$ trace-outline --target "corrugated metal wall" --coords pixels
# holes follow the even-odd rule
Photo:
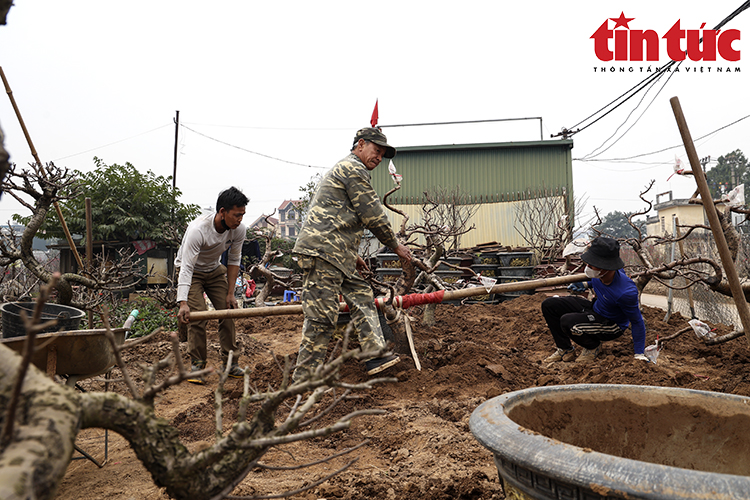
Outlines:
[[[518,210],[522,210],[526,207],[532,205],[533,201],[522,200],[513,202],[493,203],[483,203],[469,221],[468,226],[474,225],[475,229],[462,236],[459,242],[459,248],[468,248],[480,244],[494,241],[501,245],[516,246],[528,246],[527,242],[523,237],[521,233],[525,232],[525,228],[520,225],[517,216]],[[422,216],[422,205],[392,205],[393,207],[402,211],[409,217],[409,224],[418,224]],[[403,219],[400,215],[386,209],[389,220],[395,231],[399,230]],[[554,214],[553,219],[558,220],[563,214]],[[420,236],[418,242],[424,245],[424,238]],[[557,205],[562,207],[562,202]]]
[[[496,241],[504,245],[521,246],[526,245],[514,228],[516,202],[542,196],[541,192],[550,192],[554,195],[566,196],[571,218],[574,197],[573,188],[571,150],[573,146],[573,140],[411,147],[399,148],[394,163],[399,174],[403,175],[402,188],[389,197],[389,203],[397,206],[414,218],[420,213],[425,191],[447,195],[458,193],[467,197],[458,204],[477,203],[483,205],[473,219],[478,228],[464,238],[460,246],[465,247],[489,241]],[[371,173],[374,188],[382,198],[394,186],[385,161]]]

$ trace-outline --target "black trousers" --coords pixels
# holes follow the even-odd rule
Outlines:
[[[543,315],[552,334],[556,347],[567,350],[572,347],[571,341],[587,349],[594,349],[599,346],[602,341],[612,340],[621,336],[624,332],[616,323],[594,312],[592,302],[579,296],[563,296],[559,297],[550,297],[543,302],[541,307]]]

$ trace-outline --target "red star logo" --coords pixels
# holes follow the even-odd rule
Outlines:
[[[629,29],[628,23],[634,19],[635,18],[627,18],[624,16],[624,12],[621,12],[621,15],[617,18],[608,18],[611,20],[615,21],[615,25],[612,30],[616,29],[621,26],[627,28],[625,29]]]

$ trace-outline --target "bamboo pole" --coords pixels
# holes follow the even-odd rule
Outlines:
[[[92,209],[91,197],[86,197],[85,200],[86,234],[86,248],[87,266],[86,271],[90,273],[93,271],[93,232]],[[93,312],[89,309],[87,312],[88,328],[93,330]]]
[[[46,179],[46,174],[37,153],[29,133],[21,116],[20,111],[13,96],[11,88],[0,65],[0,75],[12,105],[31,151],[32,155],[39,166],[42,177]],[[54,201],[53,204],[65,235],[72,252],[80,269],[84,271],[84,266],[81,259],[66,223],[61,210],[57,201]]]
[[[519,291],[534,290],[538,288],[565,285],[575,282],[585,281],[590,279],[581,273],[573,275],[522,281],[494,285],[489,291],[483,287],[466,288],[458,290],[446,291],[443,297],[443,301],[461,299],[481,295]],[[277,306],[242,309],[230,309],[207,311],[197,311],[189,313],[191,322],[213,319],[240,318],[266,316],[289,315],[302,314],[302,305],[290,305],[286,306]],[[341,303],[341,310],[346,309],[346,303]]]
[[[686,121],[677,97],[672,97],[670,101],[685,148],[691,165],[692,171],[699,189],[702,200],[719,253],[720,257],[743,327],[748,343],[750,343],[750,309],[743,293],[736,268],[733,261],[725,236],[721,228],[721,224],[701,165]]]
[[[231,319],[254,317],[279,316],[284,315],[296,315],[303,314],[302,305],[288,305],[284,306],[259,307],[240,309],[231,309],[204,311],[191,311],[190,316],[190,321],[194,322],[213,319],[222,319],[233,318]]]

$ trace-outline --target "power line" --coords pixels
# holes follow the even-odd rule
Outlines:
[[[180,126],[196,134],[221,144],[246,152],[269,159],[289,164],[312,168],[327,170],[326,167],[315,166],[286,160],[261,153],[250,150],[215,138],[192,129],[181,123]]]
[[[684,144],[681,143],[676,145],[648,153],[644,153],[628,157],[604,159],[590,159],[585,156],[581,158],[572,158],[576,161],[591,162],[591,161],[598,162],[620,162],[657,154],[665,152],[674,149],[684,147]],[[720,127],[704,135],[693,140],[695,142],[702,140],[718,132],[736,124],[750,117],[749,114],[730,123]]]
[[[639,168],[629,168],[626,170],[614,168],[609,168],[597,165],[590,165],[599,170],[622,173],[626,173],[650,170],[668,165],[672,165],[674,162],[660,162],[658,163],[645,163],[650,166]]]
[[[619,125],[613,134],[608,138],[598,147],[593,151],[585,156],[583,158],[594,158],[604,153],[610,149],[616,144],[635,126],[648,110],[674,74],[672,72],[669,77],[657,92],[643,111],[634,122],[631,126],[627,128],[623,134],[608,146],[597,154],[593,154],[598,150],[601,149],[607,142],[612,139],[627,122],[633,114],[641,105],[645,99],[648,93],[658,81],[654,79],[653,83],[643,95],[641,99],[638,103],[628,115],[621,125]]]
[[[667,72],[666,68],[670,68],[676,61],[670,61],[652,75],[643,80],[620,96],[603,107],[599,110],[572,127],[574,128],[608,107],[612,105],[622,98],[627,95],[624,100],[616,105],[605,113],[583,127],[574,131],[570,130],[569,135],[574,135],[584,130],[605,117],[633,97],[644,88],[653,84]],[[633,93],[628,95],[631,91]]]
[[[681,64],[683,61],[677,62],[673,60],[663,66],[655,73],[649,76],[601,108],[579,122],[569,129],[564,130],[565,135],[569,137],[589,127],[603,118],[623,104],[646,87],[652,85],[668,71],[671,71],[672,66]],[[742,12],[750,7],[750,0],[747,0],[717,25],[713,30],[717,31],[731,20]],[[608,110],[600,116],[580,129],[574,130],[578,126],[596,116],[605,110]],[[622,134],[624,136],[630,129],[630,128]],[[640,106],[640,102],[636,107]]]
[[[258,126],[236,125],[214,124],[191,122],[185,122],[186,124],[196,126],[218,127],[227,128],[262,130],[281,131],[319,131],[323,132],[332,131],[348,131],[356,129],[356,127],[338,128],[326,128],[304,127],[278,127]]]
[[[53,162],[77,156],[101,149],[108,147],[112,145],[127,141],[134,138],[142,136],[171,125],[170,123],[163,125],[147,131],[119,140],[97,147],[91,149],[52,160]]]

